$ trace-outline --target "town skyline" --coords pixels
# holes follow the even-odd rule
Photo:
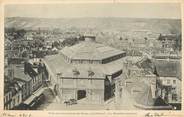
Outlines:
[[[166,3],[168,4],[162,3],[151,3],[153,4],[147,3],[121,3],[123,4],[109,3],[98,4],[92,3],[94,4],[43,4],[29,5],[24,4],[20,5],[5,5],[5,17],[26,17],[47,18],[75,18],[96,17],[98,18],[103,17],[111,17],[132,18],[149,18],[168,19],[181,19],[181,13],[180,4],[174,3]],[[129,13],[126,12],[129,11]]]

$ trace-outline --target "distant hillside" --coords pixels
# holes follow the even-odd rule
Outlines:
[[[5,27],[8,28],[14,27],[17,28],[30,29],[47,28],[51,29],[58,28],[62,29],[71,28],[90,28],[98,30],[116,30],[121,31],[140,30],[151,30],[152,32],[161,33],[176,33],[174,32],[180,33],[181,31],[181,20],[177,19],[152,19],[132,18],[74,18],[66,19],[68,18],[57,19],[37,18],[16,17],[10,17],[12,18],[6,18],[5,21]]]

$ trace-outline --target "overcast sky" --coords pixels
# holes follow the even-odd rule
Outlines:
[[[100,3],[93,3],[89,4],[55,4],[29,5],[6,5],[5,8],[5,16],[8,17],[33,17],[54,18],[62,18],[81,17],[125,17],[146,18],[175,18],[180,19],[181,15],[180,4],[172,3],[135,3],[108,3],[104,4]]]

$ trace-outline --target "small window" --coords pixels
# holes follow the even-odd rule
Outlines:
[[[173,84],[176,84],[176,80],[173,80]]]
[[[19,94],[17,97],[17,102],[19,102]]]
[[[9,101],[8,94],[6,97],[6,101]]]
[[[167,84],[170,84],[170,80],[167,80]]]
[[[15,105],[15,99],[13,99],[12,104],[14,108]]]
[[[177,94],[172,94],[172,100],[177,101]]]

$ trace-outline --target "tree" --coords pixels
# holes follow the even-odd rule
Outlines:
[[[60,44],[56,41],[55,40],[52,44],[52,48],[55,47],[59,47]]]
[[[160,41],[164,38],[163,37],[161,33],[160,34],[158,38],[159,42]]]
[[[27,51],[23,51],[22,53],[22,57],[26,58],[28,55]]]
[[[23,29],[18,30],[16,31],[17,33],[17,37],[19,38],[23,38],[26,33],[27,32]]]

